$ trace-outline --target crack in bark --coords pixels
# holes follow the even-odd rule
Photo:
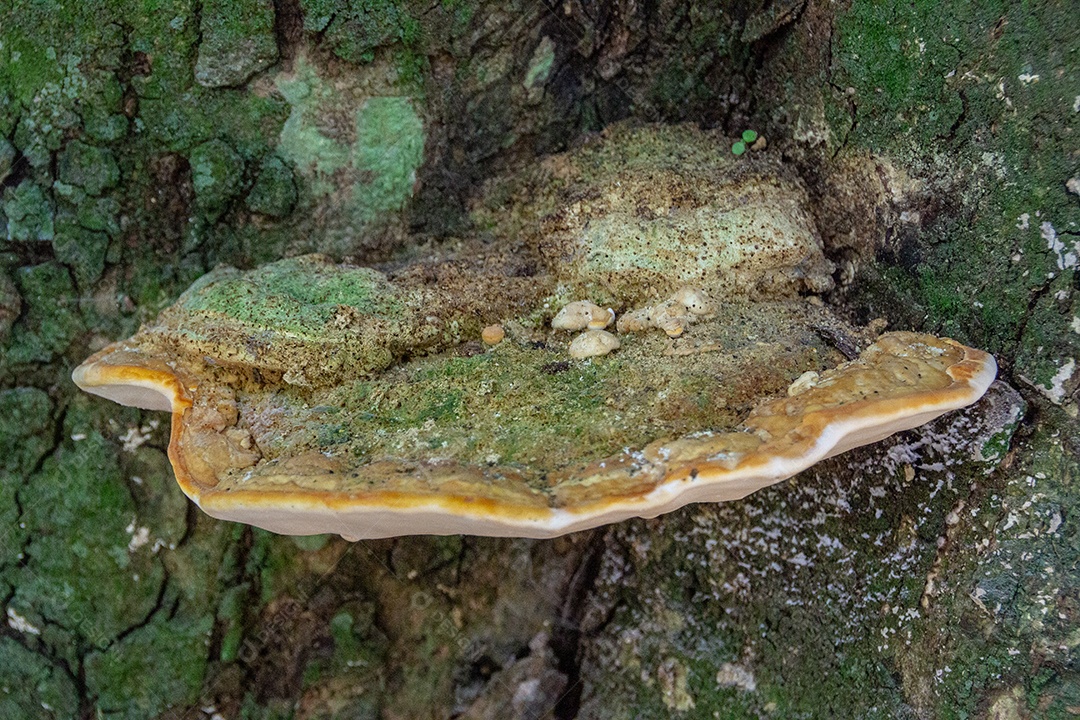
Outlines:
[[[554,708],[554,717],[558,720],[573,720],[578,714],[583,689],[580,662],[581,626],[587,598],[595,586],[598,578],[605,546],[603,540],[606,530],[602,528],[591,532],[587,541],[588,546],[568,586],[560,612],[557,625],[553,628],[549,645],[556,658],[557,668],[567,679],[566,689]]]
[[[13,496],[17,510],[17,520],[22,523],[26,509],[20,494],[28,486],[30,479],[42,472],[45,463],[59,451],[63,442],[63,431],[67,412],[67,408],[61,408],[53,421],[53,442],[49,448],[22,477],[22,481]],[[14,567],[19,568],[25,568],[29,565],[30,549],[33,540],[32,533],[28,532],[20,550],[18,559]]]
[[[831,18],[828,26],[829,30],[823,66],[825,70],[827,84],[841,97],[847,97],[848,107],[850,118],[850,123],[842,142],[832,154],[831,159],[836,159],[842,151],[846,148],[858,125],[858,107],[855,101],[854,95],[848,97],[844,88],[833,81],[834,69],[834,40],[836,33],[835,24],[835,18]]]
[[[298,54],[304,38],[303,10],[298,0],[274,0],[274,33],[280,61],[283,71],[289,72]]]
[[[969,103],[966,91],[961,87],[957,92],[960,98],[962,104],[961,111],[948,130],[944,135],[937,138],[951,143],[956,138],[956,134],[965,121],[966,122],[969,111]]]
[[[191,10],[193,25],[196,30],[196,33],[193,45],[195,49],[195,63],[198,59],[198,54],[202,44],[203,39],[202,24],[201,22],[203,10],[203,2],[200,0],[193,3]]]
[[[17,150],[7,175],[0,182],[0,195],[8,188],[14,189],[30,176],[30,165],[24,154]],[[12,137],[4,137],[10,142]]]
[[[1031,321],[1032,315],[1038,302],[1050,291],[1052,283],[1048,282],[1034,290],[1028,302],[1026,310],[1023,317],[1018,325],[1013,341],[1015,345],[1014,352],[1018,353],[1028,325]],[[1015,358],[1010,358],[1010,360],[1015,360]]]
[[[106,652],[116,644],[120,643],[134,632],[147,626],[151,623],[155,616],[165,605],[166,592],[171,577],[167,567],[156,558],[154,559],[162,566],[163,574],[158,590],[153,607],[145,614],[143,618],[132,625],[122,630],[103,647],[100,652]],[[178,597],[173,602],[178,603]]]

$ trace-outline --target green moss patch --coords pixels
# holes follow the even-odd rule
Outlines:
[[[0,665],[4,670],[0,684],[0,718],[40,718],[44,720],[66,720],[78,716],[79,698],[74,678],[39,654],[25,648],[10,637],[0,637]]]
[[[157,620],[137,629],[103,652],[90,654],[86,661],[86,689],[95,696],[98,716],[112,720],[137,720],[158,715],[168,709],[190,706],[198,700],[206,667],[207,645],[212,624],[212,617],[204,615],[193,618],[176,618],[171,621]]]
[[[30,561],[12,574],[18,588],[11,605],[36,625],[55,624],[67,643],[81,642],[102,647],[123,630],[141,623],[154,609],[164,575],[162,566],[151,552],[152,542],[133,542],[139,527],[138,514],[120,471],[114,447],[85,424],[85,418],[68,425],[75,440],[69,439],[20,490],[21,515],[32,540],[27,551]]]
[[[1076,43],[1070,7],[1052,3],[1029,7],[1006,2],[944,3],[921,1],[905,4],[857,4],[838,16],[832,84],[849,90],[836,109],[850,105],[856,117],[847,145],[879,151],[924,180],[935,210],[913,247],[912,261],[885,271],[889,290],[897,294],[894,313],[912,307],[907,322],[930,322],[927,328],[988,349],[1015,363],[1015,371],[1056,403],[1069,403],[1080,381],[1067,365],[1080,351],[1080,335],[1072,330],[1080,207],[1064,185],[1076,173],[1075,148],[1080,118],[1074,107],[1077,91],[1070,79],[1080,74],[1080,58],[1070,50]]]
[[[299,258],[274,263],[243,274],[230,269],[206,275],[186,293],[181,303],[184,310],[195,313],[210,313],[251,325],[257,328],[316,336],[335,315],[340,306],[347,306],[362,314],[389,314],[399,305],[394,290],[380,272],[367,268],[341,266],[315,260]]]
[[[808,369],[819,370],[831,355],[816,337],[797,326],[800,311],[789,306],[765,304],[727,308],[722,319],[703,322],[688,332],[688,337],[706,344],[706,351],[670,355],[671,341],[659,331],[622,336],[622,348],[607,356],[584,361],[572,359],[565,350],[570,334],[556,334],[540,345],[506,340],[488,351],[463,358],[452,352],[412,360],[377,375],[314,392],[297,389],[269,390],[240,396],[243,417],[250,417],[258,445],[266,457],[283,457],[315,448],[358,464],[387,457],[421,460],[451,459],[470,464],[519,466],[538,473],[603,458],[663,438],[676,437],[692,431],[731,429],[762,394],[782,392],[789,382]]]

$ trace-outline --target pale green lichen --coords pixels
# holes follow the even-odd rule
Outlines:
[[[354,165],[368,181],[356,183],[353,189],[353,202],[364,217],[371,219],[386,211],[400,210],[411,196],[416,182],[416,173],[423,159],[424,139],[424,127],[411,102],[407,97],[373,97],[366,100],[357,112],[356,129],[357,138],[352,157]]]
[[[302,58],[297,61],[294,71],[291,75],[277,78],[276,87],[292,108],[289,115],[281,130],[278,151],[304,174],[312,177],[312,191],[318,194],[326,194],[333,188],[325,178],[347,166],[350,158],[348,138],[332,137],[320,130],[318,120],[322,115],[334,110],[339,101],[333,87],[321,79],[313,65]]]
[[[296,170],[304,181],[303,185],[309,202],[334,207],[330,215],[351,228],[351,232],[378,225],[391,214],[401,209],[413,193],[417,172],[423,160],[425,128],[412,99],[398,94],[392,84],[375,79],[344,86],[321,77],[312,64],[300,57],[291,74],[277,78],[276,86],[292,107],[289,116],[281,130],[278,151]]]
[[[538,98],[538,91],[548,79],[555,60],[555,44],[548,36],[544,36],[534,51],[523,81],[523,86],[529,94],[529,100],[535,102]]]

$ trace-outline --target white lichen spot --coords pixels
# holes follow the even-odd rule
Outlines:
[[[122,443],[122,448],[125,452],[132,453],[148,441],[152,432],[157,429],[159,425],[159,421],[155,419],[140,427],[130,426],[126,433],[118,438]]]
[[[1080,317],[1074,316],[1071,323],[1071,328],[1075,333],[1080,334]]]
[[[1080,196],[1080,176],[1070,178],[1066,183],[1066,187],[1067,191],[1075,195]]]
[[[1055,254],[1057,267],[1061,270],[1076,267],[1078,258],[1080,254],[1080,241],[1073,243],[1072,249],[1067,249],[1052,224],[1048,221],[1043,221],[1040,226],[1041,238],[1046,241],[1048,249]]]
[[[799,567],[807,567],[813,565],[812,561],[806,557],[806,555],[802,552],[799,553],[787,559],[787,561]]]
[[[147,527],[136,526],[136,521],[134,518],[124,530],[131,536],[127,549],[129,553],[132,553],[149,542],[149,531]]]
[[[1018,80],[1025,85],[1029,85],[1038,82],[1040,78],[1039,74],[1023,73],[1018,76]]]
[[[1016,228],[1020,230],[1026,230],[1029,228],[1030,214],[1028,213],[1023,213],[1016,219],[1018,220]]]
[[[1049,522],[1048,534],[1055,534],[1062,524],[1064,522],[1060,511],[1055,511]]]
[[[1012,108],[1013,104],[1006,94],[1005,89],[1005,83],[1003,78],[998,83],[996,96],[998,100],[1002,100],[1008,108]]]
[[[8,624],[12,629],[23,633],[38,636],[41,634],[41,630],[32,624],[25,618],[17,613],[13,608],[8,607],[6,612],[8,620]]]
[[[717,672],[716,679],[717,686],[723,688],[735,687],[747,692],[752,692],[756,690],[756,680],[752,672],[743,666],[731,663],[724,663]]]
[[[529,706],[537,701],[541,699],[540,690],[540,679],[533,678],[520,683],[517,688],[512,699],[511,703],[514,708],[521,708]]]
[[[1060,404],[1066,395],[1065,384],[1073,377],[1076,367],[1074,358],[1070,358],[1059,367],[1058,371],[1050,380],[1049,386],[1040,386],[1040,390],[1055,404]]]

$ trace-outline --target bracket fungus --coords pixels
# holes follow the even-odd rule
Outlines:
[[[997,373],[993,357],[950,340],[906,332],[884,334],[854,361],[840,362],[839,354],[807,331],[827,311],[809,302],[729,303],[714,318],[694,324],[696,343],[680,354],[666,352],[674,341],[660,333],[633,335],[616,357],[578,368],[558,367],[559,349],[513,338],[471,358],[438,348],[454,338],[432,339],[422,330],[427,317],[409,319],[407,300],[386,316],[352,307],[366,323],[353,331],[355,344],[387,359],[376,372],[364,364],[328,370],[325,359],[336,351],[319,344],[304,346],[296,330],[285,331],[305,308],[283,313],[284,299],[276,298],[277,326],[250,326],[206,307],[215,291],[232,298],[243,274],[224,272],[190,290],[157,324],[96,354],[75,370],[74,381],[85,390],[124,404],[173,413],[169,455],[181,489],[210,515],[289,534],[338,533],[349,538],[461,533],[545,538],[635,516],[654,516],[692,502],[732,500],[795,474],[819,460],[914,426],[979,399]],[[360,273],[314,257],[279,262],[298,272],[315,268],[322,277]],[[406,360],[402,337],[436,352]],[[343,311],[323,307],[329,328]],[[294,341],[289,352],[269,349]],[[740,425],[735,415],[752,407]]]
[[[208,514],[288,534],[337,533],[352,539],[435,533],[547,538],[633,517],[652,517],[693,502],[733,500],[782,480],[826,458],[977,401],[997,374],[993,357],[950,340],[902,331],[871,338],[804,293],[828,289],[829,265],[797,184],[763,158],[744,160],[734,176],[724,171],[722,146],[698,130],[646,129],[657,137],[637,137],[664,166],[644,170],[617,148],[589,148],[552,160],[565,177],[532,237],[516,227],[453,258],[379,270],[332,263],[322,256],[293,257],[247,272],[221,267],[197,282],[153,323],[88,358],[72,375],[80,388],[124,404],[173,413],[169,455],[181,489]],[[550,328],[555,312],[573,297],[603,301],[572,324],[620,348],[608,355],[568,352],[565,331]],[[829,341],[837,335],[859,339],[862,354],[851,360]],[[639,328],[611,327],[610,306],[616,314],[638,312]],[[621,239],[604,236],[595,253],[588,249],[600,225]],[[637,209],[650,202],[649,223]],[[494,324],[506,330],[491,343]]]

